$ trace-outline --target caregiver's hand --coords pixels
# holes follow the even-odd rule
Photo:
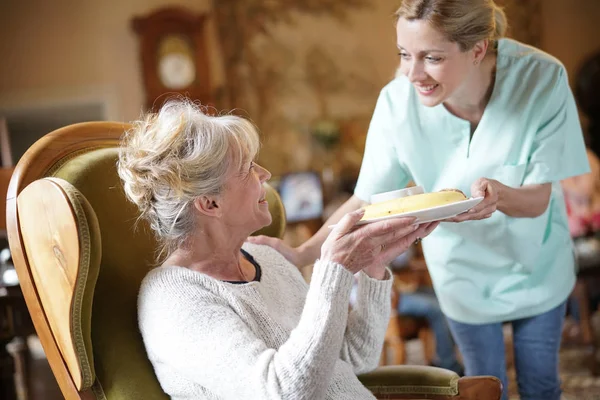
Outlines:
[[[477,206],[466,212],[444,221],[449,222],[460,222],[472,220],[480,220],[489,218],[497,209],[498,205],[499,193],[503,185],[499,182],[495,180],[486,178],[480,178],[471,185],[471,197],[485,197]]]
[[[309,262],[304,261],[304,258],[301,249],[292,247],[287,244],[282,240],[278,238],[262,235],[257,236],[251,236],[247,238],[248,242],[256,244],[266,245],[271,247],[281,254],[289,261],[297,267],[301,268],[302,267],[309,263]]]

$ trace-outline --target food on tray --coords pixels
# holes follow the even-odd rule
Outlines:
[[[403,197],[369,205],[365,207],[365,213],[362,220],[365,220],[421,210],[466,200],[467,198],[462,191],[455,189],[445,189],[445,190],[437,192],[419,194]]]
[[[446,191],[453,191],[461,194],[466,197],[462,191],[458,189],[452,188],[445,188],[440,190],[441,192]]]

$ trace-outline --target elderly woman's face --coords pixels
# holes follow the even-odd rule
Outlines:
[[[254,162],[248,162],[242,166],[241,171],[230,171],[223,193],[223,222],[235,230],[246,231],[250,233],[270,224],[272,219],[266,199],[266,191],[262,184],[272,176],[269,171]]]
[[[458,44],[449,41],[426,21],[422,20],[407,20],[401,17],[396,25],[397,37],[397,44],[400,56],[400,72],[406,76],[414,86],[423,105],[432,107],[444,102],[450,98],[459,91],[462,84],[466,79],[473,65],[471,53],[461,51]]]

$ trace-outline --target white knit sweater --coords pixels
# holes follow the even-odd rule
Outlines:
[[[332,262],[317,261],[309,287],[296,268],[281,255],[270,247],[246,243],[243,248],[252,255],[261,268],[261,280],[244,284],[227,283],[182,267],[163,267],[152,270],[143,281],[138,300],[139,324],[149,358],[164,391],[174,399],[331,399],[342,400],[373,399],[372,394],[357,380],[356,375],[377,368],[385,330],[389,321],[391,280],[375,280],[360,272],[357,306],[349,312],[349,296],[354,276],[340,265]]]

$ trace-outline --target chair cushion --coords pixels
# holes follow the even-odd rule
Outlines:
[[[125,197],[116,169],[118,150],[114,148],[99,148],[73,156],[54,169],[52,175],[65,180],[77,188],[88,201],[97,216],[102,244],[102,257],[91,310],[82,310],[82,321],[91,319],[93,348],[97,381],[94,388],[99,398],[105,396],[110,400],[151,399],[169,399],[160,388],[151,364],[147,358],[137,323],[137,295],[141,281],[152,265],[157,246],[149,227],[142,221],[137,224],[138,210]]]

